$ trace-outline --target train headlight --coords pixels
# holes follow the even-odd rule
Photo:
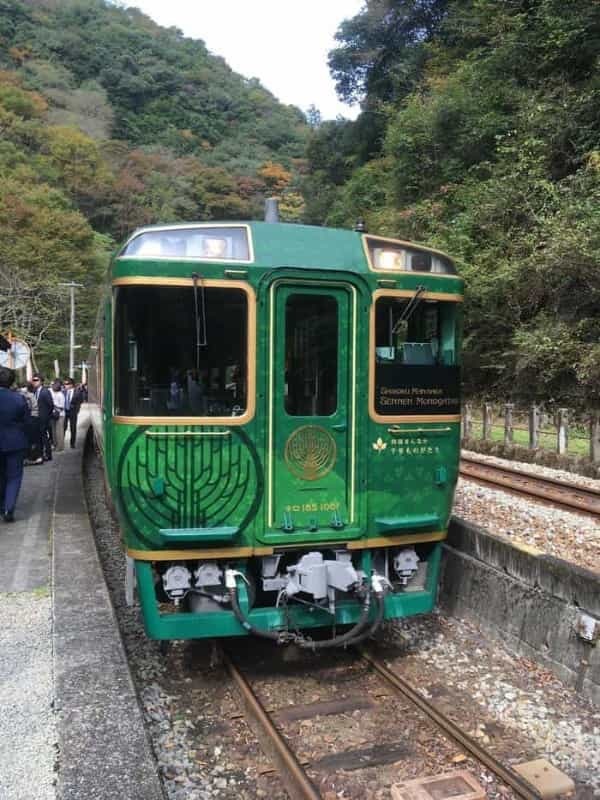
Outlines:
[[[367,236],[366,241],[371,268],[378,271],[428,273],[441,274],[456,274],[456,270],[451,259],[439,252],[412,246],[408,243],[399,242]]]
[[[406,252],[402,250],[393,250],[374,248],[374,254],[375,268],[379,269],[402,270],[406,270]]]

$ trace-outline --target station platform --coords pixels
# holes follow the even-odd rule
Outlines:
[[[54,454],[52,462],[26,467],[14,523],[0,522],[0,799],[5,800],[122,800],[164,800],[164,795],[132,681],[118,626],[102,573],[85,504],[82,481],[82,457],[87,415],[82,409],[77,448]]]

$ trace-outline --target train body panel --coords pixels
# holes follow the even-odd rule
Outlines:
[[[90,361],[90,397],[95,435],[101,445],[112,498],[119,515],[129,556],[135,560],[139,594],[148,635],[163,640],[263,633],[284,642],[304,628],[349,624],[359,633],[370,630],[371,621],[430,611],[435,602],[441,547],[446,532],[458,470],[460,438],[459,362],[462,283],[447,257],[427,248],[347,231],[279,224],[212,223],[156,227],[136,232],[113,261],[110,283]]]

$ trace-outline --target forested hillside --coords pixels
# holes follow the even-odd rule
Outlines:
[[[302,213],[302,199],[296,186],[309,130],[299,109],[282,105],[256,81],[235,74],[221,58],[211,55],[201,41],[186,39],[179,30],[161,28],[137,10],[121,7],[104,0],[0,0],[0,330],[9,328],[36,345],[36,362],[46,370],[56,356],[67,365],[68,293],[58,284],[75,279],[86,287],[77,293],[78,342],[87,348],[102,276],[115,243],[137,226],[148,223],[198,219],[248,219],[262,216],[264,196],[275,191],[281,194],[284,218],[297,221]]]
[[[339,46],[329,55],[340,96],[360,101],[363,112],[356,122],[328,122],[316,129],[309,146],[309,172],[304,185],[307,220],[349,226],[361,215],[372,231],[430,242],[455,256],[468,283],[464,371],[467,392],[495,398],[538,398],[588,406],[600,399],[600,3],[590,0],[368,0],[360,14],[343,23],[338,33]]]
[[[358,120],[319,123],[315,113],[308,128],[299,109],[279,104],[260,84],[237,75],[199,41],[187,39],[177,29],[162,29],[138,11],[107,0],[0,0],[0,330],[9,326],[37,343],[38,363],[45,368],[56,355],[66,364],[67,295],[59,283],[73,279],[87,286],[78,292],[79,342],[86,345],[102,274],[115,241],[140,224],[191,219],[260,218],[265,194],[280,193],[284,220],[351,227],[362,216],[372,232],[424,241],[452,253],[467,281],[464,372],[467,393],[492,398],[540,399],[585,406],[600,402],[600,5],[592,0],[367,0],[360,14],[342,23],[329,61],[341,97],[362,104]]]

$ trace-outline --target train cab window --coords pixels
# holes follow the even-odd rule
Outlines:
[[[333,296],[309,294],[292,294],[287,300],[285,311],[285,411],[292,416],[331,416],[337,411],[338,342],[338,304]]]
[[[250,249],[247,229],[243,227],[208,227],[184,229],[177,227],[144,231],[133,237],[124,247],[121,256],[151,258],[193,258],[218,261],[250,261]]]
[[[456,338],[457,303],[453,302],[424,299],[417,293],[409,298],[389,296],[379,297],[375,305],[374,377],[375,412],[384,415],[419,412],[431,409],[433,413],[441,413],[445,408],[454,410],[458,403],[459,385]]]
[[[202,287],[196,293],[192,287],[140,286],[121,286],[116,289],[115,334],[115,414],[130,416],[190,416],[207,417],[240,416],[247,410],[247,384],[248,296],[241,288]]]

